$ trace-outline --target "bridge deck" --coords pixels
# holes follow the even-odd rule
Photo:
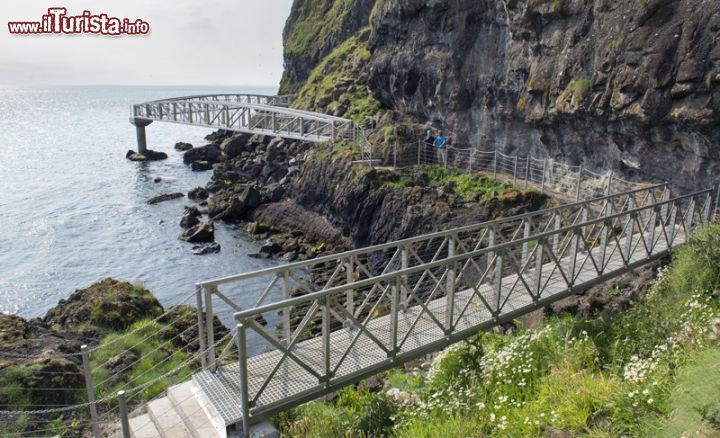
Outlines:
[[[263,415],[293,399],[302,399],[311,394],[319,395],[325,389],[318,379],[294,362],[286,359],[252,408],[253,416]],[[228,425],[242,420],[239,369],[237,364],[220,367],[215,374],[206,370],[195,375],[194,379]],[[418,356],[436,349],[446,336],[443,330],[427,315],[422,316],[416,326],[412,328],[414,320],[422,311],[421,306],[413,306],[399,313],[398,334],[399,355]],[[337,371],[336,378],[347,376],[349,381],[361,373],[371,374],[389,366],[387,354],[367,335],[362,333]],[[458,321],[455,333],[465,330],[466,334],[489,328],[496,324],[490,313],[470,290],[456,292],[455,315],[459,315],[466,302],[471,299],[470,307]],[[253,399],[282,356],[282,352],[275,350],[248,358],[249,399]],[[532,311],[538,308],[531,297],[516,286],[514,291],[510,290],[518,276],[514,274],[503,278],[503,294],[510,296],[500,315],[511,316]],[[561,299],[569,293],[567,284],[554,262],[542,265],[542,283],[548,282],[540,298],[546,300]],[[299,343],[291,350],[306,363],[318,371],[324,368],[322,337],[316,337]],[[331,332],[331,364],[333,369],[357,333],[357,329],[345,328]],[[586,252],[579,252],[578,263],[586,262],[577,267],[579,274],[575,282],[576,288],[585,286],[590,287],[598,282],[598,274],[590,260],[585,259]],[[366,328],[387,346],[391,341],[391,317],[387,315],[370,320]],[[607,267],[604,272],[605,279],[623,273],[626,267],[618,250],[606,255]],[[661,226],[653,234],[650,230],[643,235],[647,241],[654,234],[656,242],[653,255],[664,254],[668,249],[667,241],[661,238]],[[430,301],[428,308],[439,321],[445,321],[446,297]],[[645,250],[633,250],[629,264],[640,264],[650,260]],[[486,284],[479,289],[488,301],[494,296],[492,285]],[[673,246],[684,242],[685,236],[677,226]],[[571,270],[572,257],[560,259],[561,266],[567,271]],[[634,234],[632,246],[643,246],[639,234]],[[592,250],[595,257],[600,257],[601,246]],[[618,247],[625,247],[624,237]],[[413,331],[401,345],[409,330]]]

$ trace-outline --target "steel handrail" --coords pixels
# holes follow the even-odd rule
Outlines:
[[[440,231],[395,241],[351,250],[335,254],[263,269],[251,272],[213,279],[196,283],[200,287],[217,286],[233,282],[240,281],[294,269],[302,269],[312,265],[354,256],[369,252],[374,252],[397,247],[435,238],[448,236],[454,233],[460,233],[475,230],[473,229],[488,227],[553,213],[558,211],[571,209],[594,203],[602,202],[614,198],[619,198],[645,191],[668,187],[666,182],[617,194],[609,195],[546,209],[529,212],[514,216],[464,226],[447,230]]]
[[[390,272],[354,282],[341,285],[272,303],[262,305],[234,313],[234,318],[239,321],[250,318],[256,315],[297,305],[307,301],[312,301],[349,290],[358,289],[379,282],[424,271],[450,263],[462,261],[505,249],[509,247],[536,240],[545,240],[549,237],[600,223],[607,222],[617,218],[629,216],[644,211],[654,209],[703,194],[710,194],[713,189],[706,189],[663,201],[590,220],[576,224],[514,240],[487,247],[477,250],[419,265]]]

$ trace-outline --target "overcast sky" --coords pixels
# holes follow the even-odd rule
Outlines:
[[[0,85],[10,86],[27,85],[81,84],[218,85],[277,85],[282,72],[282,30],[293,0],[10,0],[0,0],[0,16],[2,20],[0,35]],[[90,35],[60,35],[14,36],[8,33],[7,21],[39,21],[49,7],[66,7],[69,15],[79,15],[85,10],[133,20],[139,17],[151,24],[151,35],[109,37]]]

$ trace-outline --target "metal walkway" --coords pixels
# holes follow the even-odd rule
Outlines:
[[[673,198],[667,188],[661,185],[498,220],[202,283],[197,286],[198,304],[206,316],[200,320],[204,370],[192,378],[211,410],[227,426],[241,421],[245,427],[264,417],[318,397],[508,321],[560,299],[589,288],[667,254],[672,247],[684,243],[691,227],[709,220],[712,206],[711,189]],[[234,308],[237,325],[225,348],[205,348],[217,345],[212,328],[213,307],[221,304]],[[255,306],[243,310],[237,303],[238,297],[259,296]]]
[[[354,135],[354,125],[351,120],[318,113],[288,108],[294,96],[273,96],[242,94],[220,94],[218,95],[205,95],[189,96],[148,102],[132,106],[130,120],[138,129],[139,150],[145,149],[145,138],[144,127],[154,121],[167,122],[247,133],[267,135],[312,142],[323,142],[340,137],[347,138]]]

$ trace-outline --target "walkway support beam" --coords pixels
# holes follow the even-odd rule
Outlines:
[[[130,123],[136,127],[136,135],[137,141],[138,153],[142,154],[146,153],[148,149],[147,144],[146,132],[145,127],[151,124],[152,120],[145,119],[141,118],[134,117],[130,119]]]

